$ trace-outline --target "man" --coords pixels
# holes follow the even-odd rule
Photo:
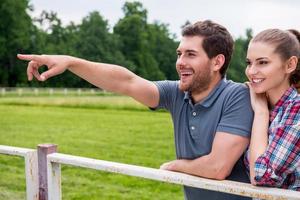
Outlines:
[[[250,102],[248,89],[244,85],[231,82],[226,80],[225,75],[232,54],[233,44],[233,39],[224,27],[210,21],[203,21],[188,26],[183,29],[181,41],[177,50],[177,56],[176,68],[181,81],[161,81],[153,82],[146,80],[119,66],[109,64],[97,63],[69,56],[31,55],[17,55],[21,59],[30,61],[27,70],[28,79],[32,80],[33,76],[40,81],[44,81],[53,76],[62,73],[67,69],[96,86],[106,90],[130,96],[145,105],[153,109],[162,108],[169,110],[172,116],[174,126],[177,160],[162,164],[161,169],[176,171],[203,177],[221,180],[226,178],[238,181],[248,181],[240,158],[248,145],[253,115]],[[190,200],[197,199],[246,199],[248,198],[189,187],[184,187],[185,198]],[[39,75],[38,68],[44,64],[49,70]]]

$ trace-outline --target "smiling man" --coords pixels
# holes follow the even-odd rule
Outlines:
[[[154,110],[161,108],[166,109],[172,114],[177,159],[173,161],[162,164],[161,169],[176,171],[208,178],[221,180],[226,179],[245,182],[249,182],[241,157],[249,143],[253,115],[250,103],[249,92],[245,85],[226,80],[225,76],[231,57],[233,49],[233,39],[227,30],[222,26],[208,20],[186,26],[182,32],[182,39],[177,50],[176,68],[180,78],[180,81],[161,81],[151,82],[136,75],[124,68],[116,65],[97,63],[69,56],[45,55],[17,55],[21,59],[30,61],[27,70],[28,79],[32,80],[34,76],[37,80],[44,81],[53,76],[63,73],[67,69],[98,87],[114,92],[130,96]],[[208,199],[212,200],[216,199],[249,199],[244,197],[189,187],[184,187],[185,198],[189,200]],[[38,68],[45,64],[49,70],[39,75]]]

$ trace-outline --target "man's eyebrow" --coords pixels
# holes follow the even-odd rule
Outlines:
[[[186,51],[186,52],[193,53],[197,53],[198,51],[197,50],[189,49],[187,50]]]
[[[198,53],[198,51],[197,50],[189,49],[182,51],[178,49],[177,48],[176,52],[181,52],[194,53]]]

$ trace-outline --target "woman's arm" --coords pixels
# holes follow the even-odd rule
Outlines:
[[[268,127],[269,114],[264,110],[264,106],[260,107],[258,103],[260,97],[251,95],[251,100],[253,100],[252,104],[255,114],[253,125],[252,135],[250,145],[250,159],[249,157],[251,182],[256,185],[273,186],[278,187],[289,186],[285,184],[294,184],[292,183],[286,183],[286,179],[289,175],[292,180],[294,175],[297,170],[300,171],[300,102],[294,102],[286,108],[280,114],[280,120],[276,123],[272,123],[271,127]]]
[[[256,94],[253,90],[252,85],[248,84],[250,91],[251,103],[254,113],[254,117],[251,136],[250,144],[249,148],[250,154],[249,160],[250,176],[250,180],[252,184],[256,185],[255,176],[255,163],[259,156],[261,156],[266,151],[268,144],[268,136],[269,116],[269,112],[268,108],[267,101],[265,94]]]

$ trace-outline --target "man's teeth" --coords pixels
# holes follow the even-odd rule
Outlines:
[[[265,79],[252,79],[252,82],[255,83],[260,83]]]
[[[192,72],[182,72],[181,75],[183,76],[187,76],[192,74]]]

